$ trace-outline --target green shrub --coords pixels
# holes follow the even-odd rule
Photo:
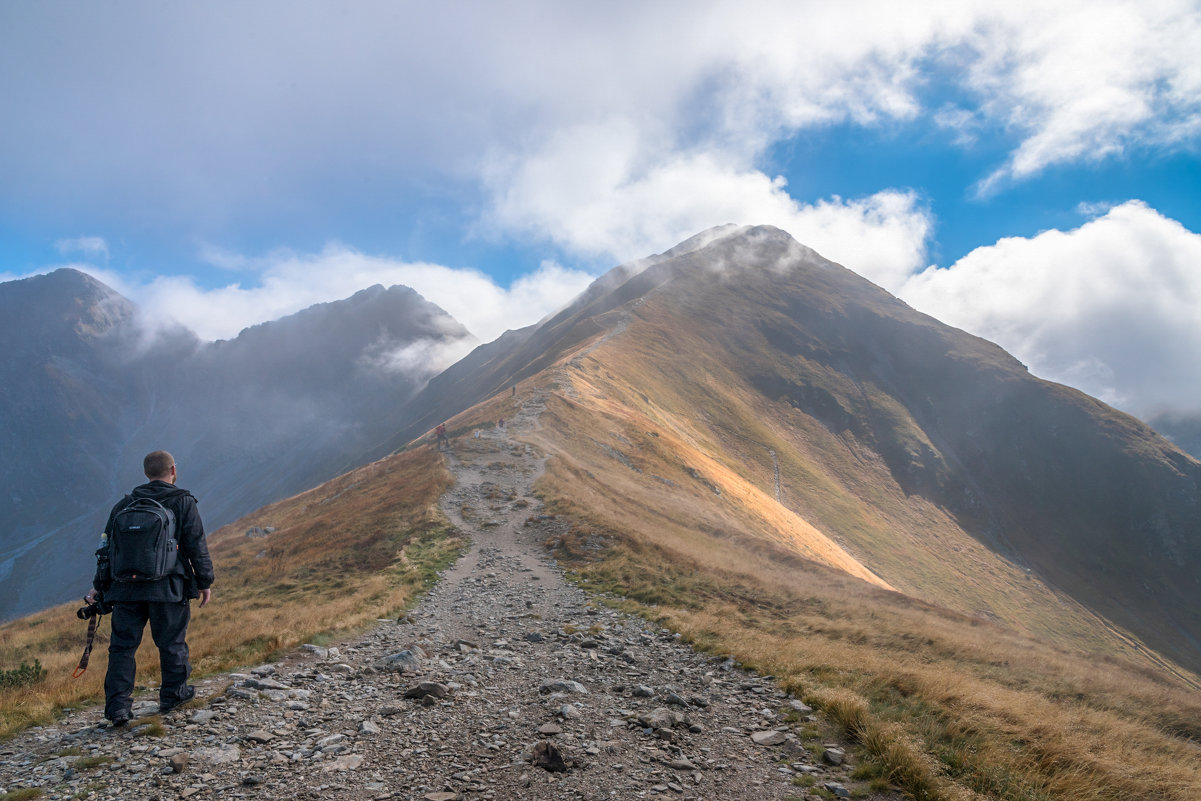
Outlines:
[[[35,684],[43,680],[48,673],[42,667],[39,660],[35,659],[33,665],[22,662],[19,668],[4,670],[0,670],[0,690],[15,689]]]

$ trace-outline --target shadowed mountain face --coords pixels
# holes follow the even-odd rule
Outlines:
[[[674,516],[688,515],[691,530],[772,539],[783,527],[801,530],[792,515],[841,545],[869,571],[905,594],[1061,639],[1108,634],[1111,623],[1195,671],[1201,662],[1201,465],[1139,421],[1073,389],[1037,379],[998,346],[925,316],[850,271],[821,258],[775,228],[725,230],[604,278],[564,313],[481,348],[431,382],[414,402],[414,410],[462,410],[525,379],[558,388],[564,405],[541,439],[590,486],[578,494],[596,499],[590,519],[630,519],[631,510],[664,510],[625,525],[648,538]],[[395,444],[437,422],[432,415],[402,432]],[[810,554],[812,543],[795,545],[795,553]]]
[[[1196,458],[1201,460],[1201,416],[1160,415],[1149,420],[1149,424],[1183,450]]]
[[[82,594],[87,588],[96,540],[112,502],[141,481],[141,457],[150,450],[168,448],[180,463],[180,484],[196,493],[210,529],[271,501],[308,488],[360,464],[365,451],[402,425],[404,405],[436,369],[431,366],[444,352],[469,342],[471,336],[453,319],[409,289],[374,287],[343,301],[313,307],[278,321],[250,328],[232,340],[205,344],[181,328],[148,334],[134,305],[79,271],[60,270],[51,274],[0,285],[0,311],[6,345],[0,368],[0,437],[4,437],[0,471],[6,491],[0,498],[0,616],[7,618]]]

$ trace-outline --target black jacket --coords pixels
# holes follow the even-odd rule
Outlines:
[[[94,588],[103,594],[106,602],[137,601],[176,602],[198,597],[198,591],[211,587],[215,578],[211,559],[207,547],[203,525],[198,511],[196,498],[188,491],[161,480],[154,480],[135,488],[112,508],[105,529],[106,537],[112,537],[115,515],[133,500],[140,498],[152,498],[172,510],[175,515],[179,550],[180,572],[152,582],[136,583],[112,581],[105,561],[100,560],[93,582]]]

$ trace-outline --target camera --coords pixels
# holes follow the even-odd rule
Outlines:
[[[112,611],[112,604],[104,601],[103,596],[100,596],[96,603],[89,604],[78,609],[76,613],[77,617],[82,620],[88,620],[94,617],[102,616],[108,614]]]

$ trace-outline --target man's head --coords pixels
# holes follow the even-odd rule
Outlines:
[[[176,467],[174,457],[167,451],[159,450],[147,454],[144,459],[144,473],[149,480],[161,480],[173,484],[176,477]]]

